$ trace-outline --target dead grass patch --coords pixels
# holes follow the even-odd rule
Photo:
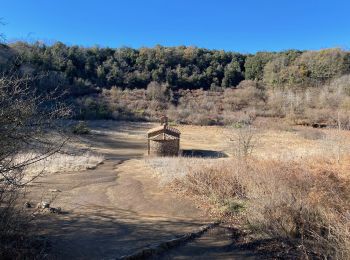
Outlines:
[[[155,174],[163,185],[169,184],[176,179],[183,178],[193,171],[198,171],[203,167],[207,167],[212,166],[217,163],[217,159],[209,159],[186,157],[155,157],[151,158],[147,158],[146,163],[153,169]]]
[[[214,214],[230,221],[239,219],[242,226],[249,229],[256,239],[278,238],[291,244],[306,256],[320,258],[346,259],[350,257],[350,179],[348,174],[350,158],[346,157],[340,164],[333,160],[328,160],[312,158],[298,161],[265,160],[250,158],[245,160],[227,159],[214,161],[209,163],[204,159],[168,158],[164,159],[159,158],[158,163],[163,160],[163,167],[158,169],[163,177],[172,171],[171,184],[182,193],[194,197],[211,208]]]
[[[25,167],[24,173],[27,178],[33,175],[37,174],[41,172],[44,174],[50,174],[64,172],[71,172],[80,171],[88,169],[92,169],[104,161],[104,156],[90,152],[83,152],[85,153],[75,154],[58,153],[40,161],[31,164]],[[15,159],[19,162],[24,161],[37,156],[37,153],[29,153],[25,154],[21,154],[17,155]]]

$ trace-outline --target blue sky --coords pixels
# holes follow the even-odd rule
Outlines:
[[[318,49],[332,47],[339,47],[347,49],[350,47],[350,1],[298,0],[230,0],[217,0],[213,1],[205,0],[119,0],[21,0],[0,0],[0,16],[6,25],[0,27],[0,32],[4,33],[8,41],[21,40],[33,41],[42,40],[49,44],[57,40],[72,45],[94,46],[94,45],[114,47],[127,46],[138,48],[144,46],[151,47],[157,44],[166,46],[191,45],[212,49],[220,49],[251,53],[263,50],[307,49]]]

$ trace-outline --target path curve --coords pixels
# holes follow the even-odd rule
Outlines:
[[[59,259],[108,259],[130,254],[148,245],[170,239],[180,234],[187,233],[211,221],[203,216],[205,215],[189,199],[181,198],[160,186],[157,180],[142,158],[145,150],[144,132],[152,125],[128,124],[115,126],[111,131],[111,125],[96,125],[92,135],[85,138],[94,150],[105,155],[106,161],[96,169],[79,172],[54,174],[41,178],[34,183],[31,188],[32,200],[39,200],[43,193],[51,189],[57,189],[61,191],[52,206],[61,208],[68,213],[61,215],[49,215],[39,223],[44,229],[43,233],[52,243],[52,257]]]

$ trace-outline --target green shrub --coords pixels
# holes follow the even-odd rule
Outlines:
[[[84,121],[80,121],[80,122],[73,126],[72,131],[74,134],[81,135],[89,134],[90,132],[90,130],[87,125]]]

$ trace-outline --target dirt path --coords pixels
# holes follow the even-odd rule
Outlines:
[[[178,197],[158,185],[158,182],[142,158],[145,150],[143,131],[131,125],[130,129],[126,128],[111,132],[105,131],[103,126],[99,126],[92,136],[88,138],[93,149],[102,153],[106,156],[106,162],[95,169],[72,173],[62,173],[43,177],[35,182],[31,188],[33,201],[40,201],[43,195],[45,199],[55,194],[48,192],[52,188],[60,191],[52,206],[61,208],[68,214],[56,215],[49,215],[39,224],[45,227],[45,234],[52,242],[52,257],[59,259],[102,259],[113,258],[132,253],[150,244],[172,238],[176,235],[189,232],[210,221],[204,218],[202,212],[187,199]]]
[[[242,259],[246,259],[251,260],[256,258],[253,254],[247,251],[235,247],[234,243],[232,238],[234,235],[231,229],[221,226],[217,226],[210,230],[205,233],[200,237],[182,246],[173,249],[168,251],[164,254],[160,256],[155,257],[155,259],[164,260],[175,259],[173,260],[188,259],[209,260],[213,259],[228,260],[236,259],[234,260]]]

